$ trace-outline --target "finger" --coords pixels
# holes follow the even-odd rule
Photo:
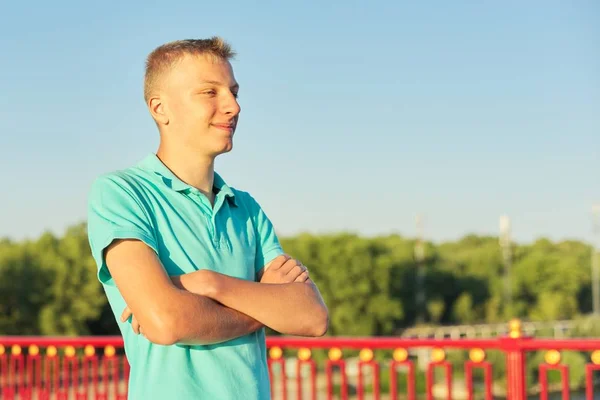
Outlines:
[[[136,318],[135,319],[135,315],[132,319],[132,328],[135,333],[138,334],[140,333],[140,325]]]
[[[142,326],[140,326],[139,328],[139,332],[143,337],[144,334]]]
[[[279,256],[274,259],[273,260],[269,266],[269,269],[274,270],[276,270],[282,267],[291,257],[286,254],[284,254]]]
[[[291,258],[283,264],[284,265],[280,268],[280,272],[284,275],[287,275],[293,268],[299,265],[301,265],[298,260]]]
[[[132,314],[132,312],[129,307],[125,307],[121,315],[121,321],[123,322],[127,321]]]
[[[307,269],[302,264],[298,265],[297,265],[290,270],[286,276],[286,278],[292,281],[294,280],[303,273]]]
[[[309,277],[308,271],[305,271],[297,277],[294,281],[294,282],[303,283],[307,281]]]

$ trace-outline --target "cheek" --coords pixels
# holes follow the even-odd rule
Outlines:
[[[169,105],[169,111],[172,122],[179,124],[185,123],[186,115],[188,115],[185,103],[178,101],[172,101]]]
[[[212,122],[215,113],[215,109],[214,105],[209,102],[190,102],[181,104],[181,107],[179,111],[179,118],[184,121],[188,124],[198,125],[199,124],[206,124]]]

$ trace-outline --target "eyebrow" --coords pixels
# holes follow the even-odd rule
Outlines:
[[[205,80],[200,82],[203,84],[211,84],[219,86],[223,85],[222,84],[221,82],[212,80]],[[236,84],[230,87],[230,89],[239,89],[239,85],[237,82]]]

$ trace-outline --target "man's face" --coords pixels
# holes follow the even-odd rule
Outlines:
[[[184,145],[194,151],[207,156],[213,157],[231,150],[233,146],[233,137],[236,127],[240,110],[237,100],[238,85],[235,80],[232,68],[228,61],[214,59],[209,56],[196,56],[186,55],[174,64],[172,69],[165,78],[161,86],[161,98],[165,112],[168,117],[168,123],[163,132],[164,140],[171,142],[176,141],[178,145]]]

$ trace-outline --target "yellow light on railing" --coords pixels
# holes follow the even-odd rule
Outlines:
[[[522,335],[522,328],[521,321],[518,319],[512,319],[509,323],[509,337],[515,339],[520,338]]]
[[[359,359],[364,362],[369,362],[373,359],[374,355],[372,350],[370,349],[362,349],[359,354]]]
[[[270,349],[269,354],[270,358],[277,360],[281,358],[283,354],[282,349],[279,347],[274,347]]]
[[[329,350],[328,355],[329,359],[333,361],[337,361],[341,359],[342,357],[342,351],[338,348],[333,348]]]
[[[39,354],[40,350],[38,346],[36,345],[30,345],[28,349],[28,351],[29,355],[33,356],[37,356]]]
[[[298,352],[298,358],[303,361],[306,361],[310,359],[311,357],[311,350],[307,348],[300,348]]]
[[[4,346],[5,345],[0,345],[0,356],[5,354],[6,350]]]
[[[445,351],[443,349],[439,348],[433,348],[431,354],[431,360],[435,363],[439,363],[444,361],[446,357]]]
[[[71,358],[69,357],[74,357],[76,352],[75,353],[75,348],[72,346],[67,346],[65,349],[65,356]]]
[[[90,345],[86,345],[84,349],[84,353],[86,357],[90,357],[94,355],[95,353],[95,349],[94,347]]]
[[[17,356],[21,354],[22,352],[21,346],[17,345],[13,345],[11,351],[12,355]]]
[[[480,348],[475,348],[469,351],[469,357],[471,361],[476,363],[480,363],[484,361],[486,357],[486,354],[484,350]]]
[[[591,359],[592,363],[596,365],[600,365],[600,350],[594,350],[591,355]]]
[[[408,358],[408,353],[406,349],[402,348],[398,348],[394,350],[393,355],[393,359],[397,362],[403,362],[407,360]]]
[[[560,363],[561,359],[561,353],[556,350],[550,350],[545,353],[544,358],[545,362],[550,365],[556,365]]]
[[[57,355],[57,348],[54,346],[49,346],[46,350],[46,355],[49,357],[53,357]]]
[[[116,352],[115,348],[111,345],[107,346],[106,346],[104,350],[104,355],[107,357],[113,357],[116,353]]]

